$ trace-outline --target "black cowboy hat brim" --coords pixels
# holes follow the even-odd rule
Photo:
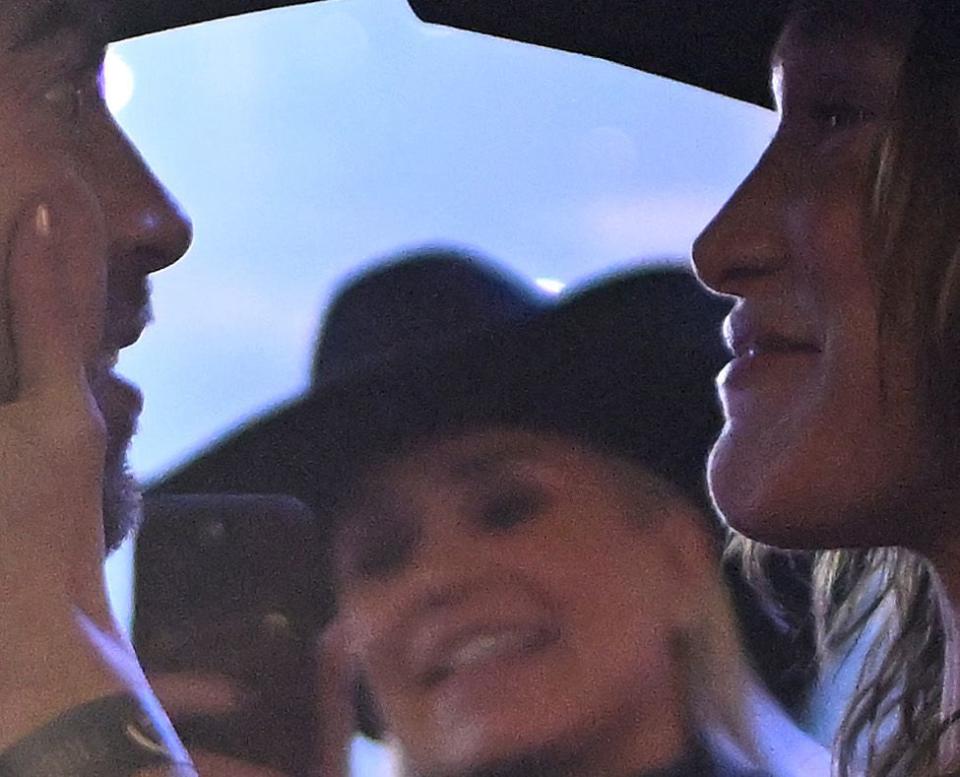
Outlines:
[[[421,20],[601,58],[763,106],[771,106],[768,72],[768,56],[786,16],[791,0],[549,0],[409,0],[414,11]],[[315,0],[112,0],[111,39],[117,40],[235,15],[319,1]]]
[[[768,56],[789,10],[790,0],[410,0],[411,6],[421,20],[597,57],[766,107],[771,107]]]
[[[115,41],[164,30],[236,15],[282,7],[300,5],[319,0],[112,0],[108,5],[110,17],[110,38]]]

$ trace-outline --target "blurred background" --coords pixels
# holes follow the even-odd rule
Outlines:
[[[749,170],[775,129],[775,116],[767,111],[601,61],[420,23],[403,0],[331,0],[236,18],[124,42],[110,48],[106,76],[109,101],[119,120],[195,222],[196,240],[187,258],[154,278],[155,326],[121,360],[120,371],[141,385],[148,399],[131,457],[135,471],[145,482],[155,479],[243,420],[306,388],[315,331],[329,294],[343,275],[396,250],[426,244],[454,244],[483,252],[554,290],[636,262],[686,260],[691,242]],[[117,609],[126,621],[131,611],[131,554],[127,548],[111,561],[111,586]],[[374,775],[379,767],[360,752],[355,773]]]

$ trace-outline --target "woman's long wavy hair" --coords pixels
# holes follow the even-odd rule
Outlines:
[[[880,301],[879,335],[897,329],[915,341],[921,408],[935,446],[933,479],[957,477],[960,467],[960,26],[950,3],[939,0],[803,0],[794,10],[791,22],[801,35],[814,37],[844,33],[875,35],[904,47],[906,55],[891,116],[875,150],[865,210],[868,214],[866,244],[874,265]],[[864,773],[872,777],[924,777],[944,774],[939,764],[942,739],[959,724],[951,709],[944,709],[945,659],[945,618],[951,617],[936,573],[924,558],[900,547],[818,551],[813,562],[814,615],[818,628],[818,648],[823,659],[835,659],[851,646],[870,621],[872,638],[855,690],[835,735],[834,770],[843,777]],[[758,573],[769,549],[738,536],[729,549],[744,558],[744,567]]]

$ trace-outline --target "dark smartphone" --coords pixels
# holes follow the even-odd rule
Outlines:
[[[308,774],[321,722],[316,719],[316,639],[334,610],[324,556],[309,509],[293,497],[230,495],[151,495],[145,498],[145,516],[136,549],[134,643],[147,673],[191,671],[224,674],[240,682],[253,696],[243,712],[224,716],[195,716],[173,720],[186,745],[265,765],[295,777]]]

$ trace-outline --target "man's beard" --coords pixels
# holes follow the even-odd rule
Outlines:
[[[102,505],[105,547],[108,554],[117,549],[128,536],[138,528],[142,515],[142,502],[139,486],[128,465],[127,456],[130,440],[125,436],[116,438],[108,428],[108,434],[102,490],[103,507]]]

